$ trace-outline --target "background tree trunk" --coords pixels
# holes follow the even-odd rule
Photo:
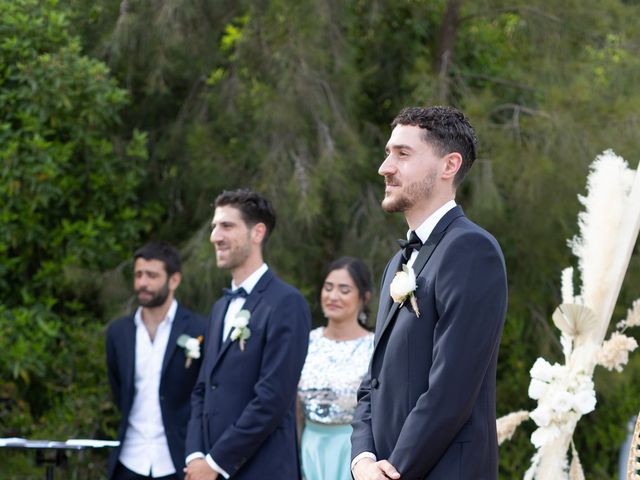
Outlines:
[[[437,48],[433,68],[435,74],[438,81],[436,92],[436,97],[439,103],[446,103],[449,96],[449,76],[453,60],[454,47],[460,19],[460,10],[464,0],[448,0],[446,6],[441,26],[437,41]]]

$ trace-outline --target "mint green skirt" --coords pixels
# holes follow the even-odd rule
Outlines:
[[[306,480],[351,480],[350,466],[351,448],[350,438],[353,428],[349,425],[324,425],[307,421],[302,435],[301,446],[301,457],[303,473]]]

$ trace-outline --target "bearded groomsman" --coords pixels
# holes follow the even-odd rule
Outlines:
[[[503,255],[497,242],[490,234],[466,218],[455,202],[456,190],[476,158],[476,139],[472,127],[461,112],[449,107],[406,108],[393,120],[391,136],[386,146],[386,157],[378,170],[385,180],[385,194],[381,205],[386,212],[402,212],[409,227],[406,240],[387,265],[382,282],[373,353],[369,372],[360,387],[352,434],[352,472],[355,480],[396,479],[481,480],[498,479],[498,462],[495,405],[496,368],[498,349],[507,306],[507,284]]]
[[[307,350],[310,326],[310,312],[306,301],[298,291],[278,278],[263,261],[263,248],[275,225],[275,213],[268,200],[249,190],[224,191],[216,199],[210,240],[215,250],[217,267],[230,271],[232,279],[231,288],[213,305],[207,336],[206,354],[192,398],[192,412],[187,435],[186,480],[213,480],[221,477],[246,480],[279,479],[294,480],[300,478],[295,417],[295,401],[297,386]]]
[[[118,431],[120,447],[112,450],[108,465],[108,479],[115,480],[157,479],[170,480],[184,478],[183,470],[186,428],[190,413],[190,394],[196,381],[201,361],[201,344],[206,327],[205,320],[178,304],[173,296],[181,281],[181,262],[179,251],[165,242],[153,242],[145,245],[134,253],[134,288],[139,306],[133,314],[112,322],[107,329],[106,350],[108,375],[114,400],[122,415]]]

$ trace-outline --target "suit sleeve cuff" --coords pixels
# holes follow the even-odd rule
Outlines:
[[[188,465],[192,460],[200,458],[205,458],[205,457],[204,453],[200,452],[194,452],[187,456],[185,461],[185,465]]]
[[[366,452],[366,451],[359,454],[355,457],[354,458],[351,463],[351,471],[353,471],[353,469],[357,463],[361,460],[365,458],[369,458],[373,460],[374,462],[378,460],[377,459],[376,455],[371,452]]]
[[[231,476],[215,462],[211,456],[211,455],[207,454],[205,458],[205,459],[207,463],[212,469],[216,471],[226,479],[227,479]]]

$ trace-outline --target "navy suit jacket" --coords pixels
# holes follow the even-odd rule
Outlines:
[[[238,342],[227,338],[220,346],[225,315],[229,301],[224,298],[217,301],[212,308],[205,359],[192,396],[192,411],[187,434],[187,455],[198,451],[210,454],[216,463],[234,479],[282,479],[291,480],[301,478],[297,450],[295,414],[295,401],[297,386],[307,351],[311,321],[308,304],[298,291],[282,281],[269,270],[261,277],[242,307],[251,313],[248,326],[252,334],[241,351]]]
[[[193,359],[191,365],[186,369],[185,349],[177,346],[177,338],[184,333],[194,338],[205,334],[206,324],[204,319],[178,304],[163,361],[159,395],[164,428],[172,460],[179,478],[183,478],[186,429],[190,414],[190,395],[196,381],[203,355],[198,360]],[[118,431],[118,440],[124,441],[129,416],[135,393],[135,360],[136,328],[133,314],[114,321],[108,327],[106,341],[106,352],[108,376],[114,400],[122,415]],[[108,466],[108,478],[111,479],[118,461],[120,447],[111,450]]]
[[[383,277],[373,353],[369,371],[359,389],[352,436],[352,458],[365,451],[375,453],[379,460],[386,459],[400,471],[402,480],[428,479],[433,480],[495,480],[498,474],[498,458],[495,407],[495,383],[498,349],[507,306],[507,282],[503,256],[496,240],[488,233],[467,219],[457,206],[443,217],[421,249],[413,267],[417,277],[416,295],[419,318],[408,301],[401,306],[389,297],[389,285],[401,265],[401,252],[397,253],[388,264]]]

